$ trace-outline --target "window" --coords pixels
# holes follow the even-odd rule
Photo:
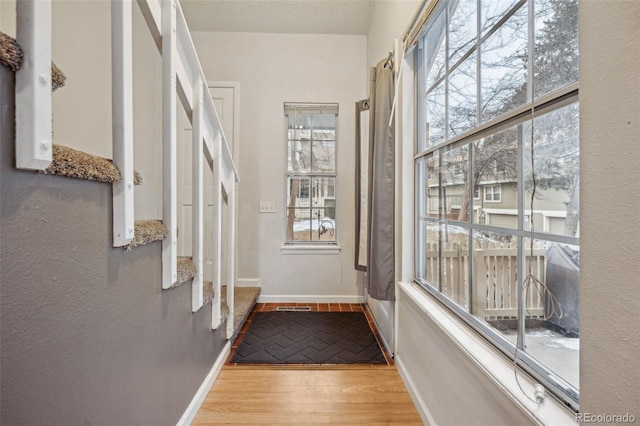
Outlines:
[[[579,184],[578,25],[577,0],[442,0],[429,16],[416,50],[418,65],[417,99],[418,116],[415,164],[415,281],[423,287],[571,407],[577,408],[579,395],[578,371],[579,345]]]
[[[484,187],[484,200],[487,202],[500,202],[501,200],[501,186],[499,185],[489,185]]]
[[[286,181],[287,197],[287,213],[285,219],[285,244],[305,243],[328,244],[336,244],[336,200],[335,196],[336,174],[336,151],[338,104],[295,104],[285,103],[284,108],[286,121],[287,147],[286,157],[287,161]]]

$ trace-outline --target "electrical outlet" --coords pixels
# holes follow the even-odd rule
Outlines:
[[[273,201],[260,201],[259,209],[260,213],[275,213],[275,202]]]

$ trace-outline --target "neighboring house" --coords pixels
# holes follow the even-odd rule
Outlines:
[[[517,193],[517,182],[508,177],[498,178],[481,179],[473,193],[473,201],[469,206],[473,211],[472,220],[477,223],[515,229],[518,225],[518,219],[517,208],[518,204]],[[553,189],[544,190],[538,190],[534,199],[533,220],[535,229],[548,232],[562,233],[565,225],[566,209],[569,200],[568,193]],[[461,219],[460,212],[464,202],[466,185],[455,180],[450,184],[446,185],[446,193],[438,194],[438,184],[429,185],[429,206],[432,214],[437,214],[439,204],[446,210],[448,219],[455,221]],[[525,216],[525,226],[530,227],[529,223],[530,217]],[[530,199],[526,198],[525,202],[530,205]],[[467,216],[462,220],[469,220]]]

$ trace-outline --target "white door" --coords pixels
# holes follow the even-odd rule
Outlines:
[[[211,83],[209,89],[217,112],[222,124],[223,130],[227,139],[230,151],[237,166],[238,160],[236,150],[236,145],[237,139],[235,133],[236,129],[234,124],[235,116],[235,98],[237,95],[237,83]]]

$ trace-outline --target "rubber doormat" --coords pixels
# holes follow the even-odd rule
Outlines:
[[[387,364],[386,360],[363,312],[257,312],[230,363],[249,364]]]

